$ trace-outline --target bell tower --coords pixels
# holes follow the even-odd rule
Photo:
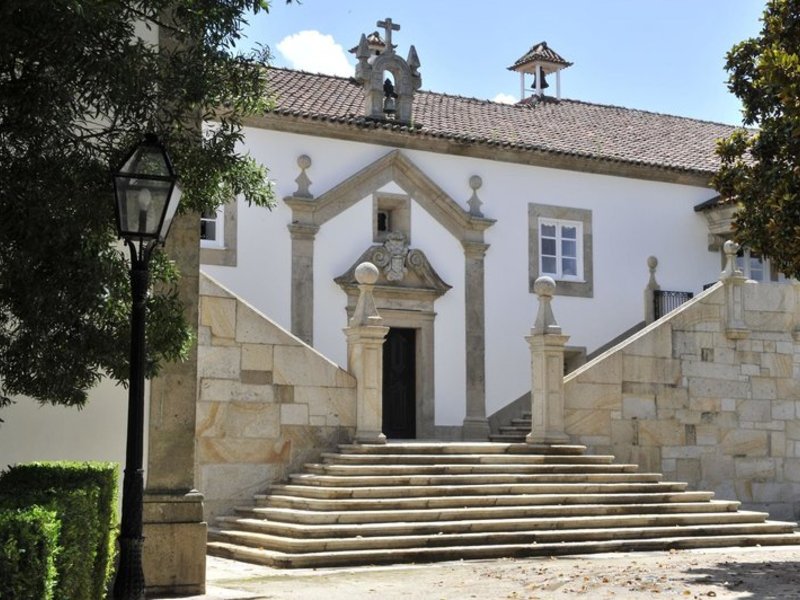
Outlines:
[[[552,73],[556,73],[556,98],[561,99],[560,78],[560,71],[574,64],[567,61],[549,47],[546,40],[533,46],[508,69],[520,73],[520,80],[521,100],[525,100],[525,74],[533,74],[534,80],[531,89],[537,97],[541,98],[544,93],[544,89],[550,87],[545,78]]]
[[[393,120],[403,123],[410,123],[412,119],[413,95],[421,86],[421,77],[418,71],[420,64],[414,45],[410,46],[408,56],[405,60],[395,53],[395,47],[392,43],[392,31],[400,31],[400,25],[393,22],[390,17],[377,22],[377,27],[385,29],[385,40],[380,40],[377,32],[370,35],[369,40],[363,33],[356,49],[357,65],[354,79],[363,86],[365,98],[365,114],[368,118],[384,120]],[[392,77],[384,76],[388,73]]]

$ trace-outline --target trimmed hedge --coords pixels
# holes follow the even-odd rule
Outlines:
[[[54,511],[50,511],[38,506],[14,510],[0,510],[0,582],[0,600],[52,600],[57,577],[55,558],[59,550],[59,534],[60,524]]]
[[[39,505],[55,512],[61,524],[59,545],[61,549],[55,560],[58,577],[55,597],[73,600],[102,600],[105,596],[112,569],[114,536],[116,521],[116,496],[118,473],[116,463],[40,462],[12,467],[0,476],[0,506],[16,508]]]

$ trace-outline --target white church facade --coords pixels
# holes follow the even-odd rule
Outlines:
[[[569,335],[568,360],[573,366],[646,319],[642,293],[648,281],[648,257],[658,258],[657,278],[661,288],[696,294],[716,279],[722,267],[720,246],[731,215],[717,217],[715,231],[706,216],[720,216],[709,181],[717,166],[715,140],[731,133],[731,126],[561,98],[560,70],[570,65],[544,43],[535,45],[510,68],[533,93],[514,106],[420,90],[420,59],[412,45],[405,60],[394,50],[391,21],[385,22],[388,45],[376,31],[353,49],[359,61],[352,79],[270,68],[268,79],[276,107],[266,115],[249,119],[244,149],[269,167],[279,204],[271,213],[239,202],[207,217],[201,261],[204,272],[341,366],[347,363],[344,328],[355,301],[354,266],[367,259],[382,269],[375,295],[378,309],[390,329],[385,349],[384,418],[390,438],[487,439],[489,417],[530,391],[530,364],[525,338],[536,310],[532,284],[540,274],[555,278],[559,321]],[[558,78],[556,94],[547,96],[545,77]]]

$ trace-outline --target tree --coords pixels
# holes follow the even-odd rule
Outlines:
[[[243,115],[266,109],[264,53],[245,55],[234,49],[247,15],[269,8],[264,0],[5,0],[0,5],[0,246],[0,406],[9,402],[8,395],[29,395],[45,403],[83,406],[89,389],[105,374],[124,383],[128,372],[130,293],[127,260],[115,238],[111,169],[146,132],[154,131],[169,149],[183,188],[182,211],[212,210],[240,193],[249,202],[268,207],[273,200],[264,167],[237,151]],[[148,301],[148,376],[154,375],[163,361],[181,359],[193,342],[192,326],[184,321],[175,286],[179,275],[163,254],[156,253],[151,272],[154,289]],[[172,43],[158,47],[144,39],[158,33],[168,32]],[[214,124],[199,131],[201,122]]]
[[[770,0],[766,6],[760,35],[737,44],[728,54],[726,67],[730,75],[728,87],[743,103],[743,124],[756,130],[739,129],[718,144],[717,152],[721,159],[721,166],[712,183],[723,197],[737,201],[740,206],[734,224],[736,239],[754,251],[770,258],[774,266],[787,275],[800,277],[800,55],[800,0]]]

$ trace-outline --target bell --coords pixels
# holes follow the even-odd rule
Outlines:
[[[390,96],[384,97],[383,109],[384,113],[388,115],[392,115],[396,113],[396,102],[394,98]]]
[[[541,75],[541,84],[540,89],[544,90],[545,89],[549,87],[549,85],[546,80],[545,75],[545,74],[542,70]],[[537,89],[536,82],[536,77],[534,74],[533,89]]]

